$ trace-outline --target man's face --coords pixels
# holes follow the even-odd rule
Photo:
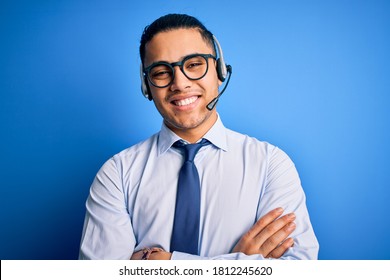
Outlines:
[[[205,107],[210,101],[218,95],[218,87],[221,83],[218,79],[216,69],[216,61],[210,58],[208,60],[208,71],[206,75],[199,80],[189,80],[183,73],[178,66],[174,66],[174,78],[172,83],[168,87],[162,88],[158,88],[149,83],[150,90],[156,107],[164,119],[165,124],[178,135],[189,141],[196,141],[204,135],[216,121],[217,115],[215,110],[210,111]],[[146,68],[153,63],[162,61],[172,63],[180,61],[185,57],[192,54],[213,54],[213,48],[205,42],[200,33],[197,29],[177,29],[172,31],[162,32],[155,35],[151,41],[146,44],[146,51],[144,65]]]

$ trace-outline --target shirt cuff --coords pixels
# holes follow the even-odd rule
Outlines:
[[[210,259],[210,258],[198,256],[199,255],[192,255],[187,253],[177,252],[179,251],[174,251],[171,256],[171,260],[205,260]]]

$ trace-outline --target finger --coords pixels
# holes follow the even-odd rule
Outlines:
[[[285,215],[280,218],[273,221],[265,227],[262,231],[258,233],[256,237],[254,238],[256,243],[258,243],[260,247],[266,240],[267,240],[277,232],[293,221],[294,221],[296,217],[294,213],[290,213],[286,215]],[[278,244],[287,237],[286,235],[281,241],[280,239]]]
[[[290,248],[294,245],[294,241],[292,238],[288,238],[282,242],[278,247],[269,253],[266,257],[267,258],[273,258],[277,259],[283,256],[284,253]]]
[[[276,249],[281,246],[288,236],[294,231],[296,227],[295,223],[291,222],[286,225],[276,232],[265,241],[260,248],[260,251],[263,252],[263,255],[267,255],[274,251]],[[281,249],[283,252],[284,253],[283,249]]]
[[[283,212],[283,208],[277,208],[272,210],[259,219],[251,228],[247,233],[247,237],[249,238],[253,238],[259,234],[265,227],[271,223],[276,219],[281,216]]]

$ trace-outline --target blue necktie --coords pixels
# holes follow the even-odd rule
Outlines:
[[[178,251],[198,255],[198,249],[199,229],[200,221],[200,185],[198,172],[194,162],[194,158],[201,147],[210,143],[207,140],[203,139],[200,143],[186,145],[179,141],[173,145],[184,150],[184,163],[180,171],[179,176],[176,200],[175,212],[172,236],[171,239],[171,252]]]

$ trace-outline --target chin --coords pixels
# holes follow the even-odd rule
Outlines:
[[[214,123],[215,122],[210,123],[209,121],[211,116],[212,116],[214,111],[207,111],[209,112],[205,113],[195,116],[189,116],[181,121],[177,119],[170,119],[168,122],[165,118],[165,123],[168,127],[177,129],[182,130],[188,130],[202,127],[203,125],[206,130],[208,130]]]

